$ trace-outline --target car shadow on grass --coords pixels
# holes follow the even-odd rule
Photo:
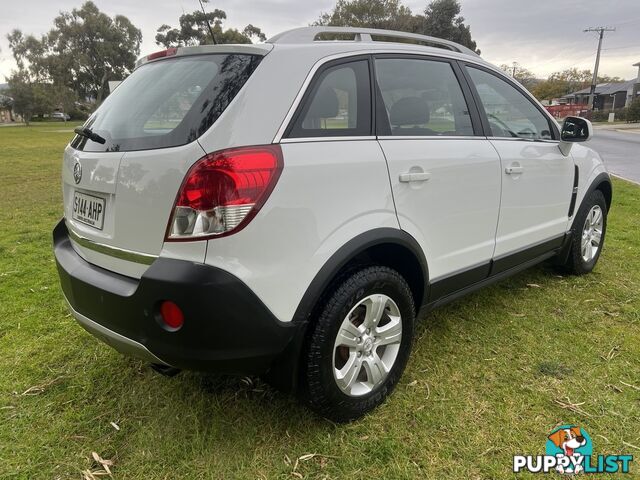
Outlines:
[[[88,379],[93,388],[85,394],[97,396],[96,401],[109,403],[108,397],[114,393],[103,376],[106,370],[119,370],[122,375],[121,382],[125,387],[119,390],[120,398],[113,399],[114,413],[124,417],[142,418],[139,431],[150,429],[179,438],[188,436],[192,431],[207,432],[223,431],[226,435],[208,434],[206,442],[211,448],[225,448],[225,442],[245,444],[247,432],[268,431],[270,435],[285,436],[295,443],[311,436],[318,438],[342,428],[314,414],[292,394],[280,392],[257,377],[224,376],[184,371],[173,377],[164,377],[140,361],[124,358],[109,351],[109,364],[95,370],[95,383]],[[456,342],[461,333],[467,338],[482,337],[484,328],[493,328],[508,315],[504,310],[514,295],[535,297],[543,289],[553,286],[554,275],[559,275],[550,267],[542,265],[421,316],[416,332],[415,358],[411,359],[415,364],[437,362],[447,366],[456,355]],[[379,411],[361,420],[362,428],[375,423]],[[446,392],[455,388],[455,378],[450,378],[451,385],[440,385]],[[403,391],[411,379],[403,378],[398,388]],[[387,404],[384,415],[396,415]],[[492,309],[498,310],[493,317],[484,315]],[[140,400],[141,391],[145,396],[145,401]]]

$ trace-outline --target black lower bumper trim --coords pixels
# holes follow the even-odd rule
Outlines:
[[[280,322],[251,290],[247,285],[231,274],[215,267],[181,260],[159,258],[149,267],[140,280],[132,279],[98,267],[87,262],[76,253],[71,244],[65,222],[61,221],[54,230],[54,250],[62,288],[73,310],[105,328],[142,345],[153,354],[175,368],[242,374],[258,374],[268,372],[271,366],[286,350],[301,325],[295,323]],[[171,332],[164,329],[158,320],[158,305],[164,300],[170,300],[179,305],[184,314],[184,325],[177,331]]]

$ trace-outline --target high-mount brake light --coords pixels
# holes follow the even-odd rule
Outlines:
[[[159,58],[176,55],[177,53],[177,48],[173,47],[174,48],[169,48],[165,50],[159,51],[151,54],[146,57],[147,61],[150,61]]]
[[[260,209],[274,188],[282,170],[283,162],[280,145],[265,145],[229,149],[220,151],[207,155],[194,164],[188,172],[178,193],[166,234],[166,241],[196,240],[219,237],[234,233],[245,227]]]

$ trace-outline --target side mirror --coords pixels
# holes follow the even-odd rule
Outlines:
[[[593,134],[593,128],[590,121],[581,117],[567,117],[564,121],[561,132],[561,140],[565,142],[571,142],[575,143],[580,142],[584,142],[590,139]]]
[[[593,128],[591,122],[587,119],[580,117],[573,117],[569,116],[564,120],[561,131],[561,139],[559,147],[563,155],[568,156],[570,152],[573,143],[578,143],[588,141],[593,135]]]

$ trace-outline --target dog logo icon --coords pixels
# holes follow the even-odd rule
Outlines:
[[[578,426],[572,425],[566,425],[555,428],[547,438],[546,449],[546,455],[555,456],[561,461],[564,456],[570,462],[559,462],[556,469],[559,473],[567,473],[574,474],[584,472],[584,457],[592,455],[592,446],[591,439],[585,430]]]

